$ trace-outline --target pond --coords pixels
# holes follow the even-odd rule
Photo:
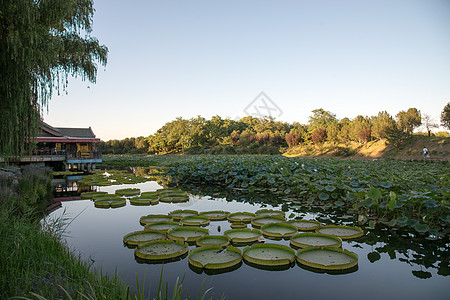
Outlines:
[[[236,190],[226,191],[213,187],[194,187],[186,186],[181,188],[189,192],[189,201],[182,203],[161,203],[150,206],[132,206],[129,202],[123,207],[111,209],[96,208],[91,200],[62,201],[62,207],[52,212],[47,218],[53,219],[62,216],[70,219],[65,232],[65,239],[68,245],[95,269],[112,276],[116,271],[123,281],[129,285],[132,289],[136,287],[136,275],[141,286],[145,280],[145,293],[155,296],[159,279],[163,270],[163,282],[168,283],[170,292],[177,278],[183,279],[183,291],[189,291],[190,297],[196,297],[202,285],[204,289],[213,288],[206,294],[214,299],[224,296],[230,299],[286,299],[290,298],[315,299],[384,299],[450,299],[449,260],[449,239],[431,240],[398,230],[379,229],[375,230],[365,229],[365,236],[355,240],[343,241],[342,248],[356,253],[359,257],[358,266],[350,271],[337,274],[316,271],[305,268],[296,263],[282,270],[259,268],[244,262],[228,272],[201,272],[190,266],[187,258],[165,264],[144,262],[135,258],[134,251],[123,244],[123,236],[131,232],[144,229],[139,222],[140,217],[149,214],[165,214],[178,209],[188,209],[201,211],[221,210],[232,212],[254,212],[262,208],[285,211],[287,218],[300,217],[304,219],[315,219],[326,223],[353,224],[341,216],[325,211],[308,211],[291,201],[266,194],[249,194]],[[156,190],[163,187],[156,181],[149,181],[141,183],[97,187],[97,190],[113,193],[118,189],[129,188],[138,188],[143,192]],[[212,221],[207,227],[211,234],[222,234],[231,227],[229,221]],[[289,246],[289,240],[274,241],[266,238],[265,243],[277,243]],[[190,251],[196,246],[189,246]]]

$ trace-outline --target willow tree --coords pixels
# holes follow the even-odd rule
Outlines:
[[[0,155],[19,155],[23,153],[25,146],[35,134],[39,126],[40,113],[46,106],[54,91],[61,92],[65,90],[70,76],[79,77],[85,80],[95,83],[97,72],[97,63],[106,66],[108,49],[104,45],[100,45],[97,39],[91,36],[94,9],[92,0],[0,0],[0,137]]]

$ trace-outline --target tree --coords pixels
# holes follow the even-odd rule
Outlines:
[[[326,111],[321,108],[320,109],[316,109],[312,111],[313,115],[309,117],[309,128],[311,132],[318,128],[322,128],[324,129],[328,127],[328,125],[332,123],[337,122],[336,115],[328,111]]]
[[[388,134],[394,129],[396,125],[395,121],[391,115],[385,111],[380,111],[376,117],[372,117],[372,135],[376,138],[380,139],[385,138],[387,138]]]
[[[422,125],[426,130],[428,134],[428,138],[429,137],[431,136],[431,132],[432,128],[438,128],[439,126],[435,123],[434,122],[431,116],[427,114],[423,113],[422,116],[421,121],[422,119]]]
[[[322,128],[316,128],[312,133],[311,140],[317,145],[321,145],[326,141],[327,135],[326,129]]]
[[[412,133],[414,129],[421,125],[421,116],[420,111],[415,108],[410,108],[405,112],[406,111],[401,111],[396,115],[398,128],[403,131],[410,134]]]
[[[444,108],[442,112],[440,117],[441,125],[447,129],[450,130],[450,101]]]
[[[2,0],[0,4],[0,109],[0,154],[7,155],[19,155],[23,153],[26,143],[34,136],[39,126],[40,111],[45,108],[55,88],[58,92],[66,90],[69,76],[79,76],[83,79],[95,83],[97,72],[97,62],[106,66],[108,48],[99,44],[98,40],[90,36],[92,28],[92,20],[94,11],[93,0],[48,0],[44,1],[26,0]]]

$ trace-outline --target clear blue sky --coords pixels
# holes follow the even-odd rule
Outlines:
[[[96,0],[93,35],[109,48],[108,66],[99,69],[97,83],[93,84],[76,79],[69,80],[68,95],[54,95],[44,116],[45,121],[56,127],[92,127],[97,136],[104,140],[150,135],[163,125],[179,116],[189,118],[200,115],[206,118],[217,115],[234,119],[245,116],[244,110],[263,90],[283,113],[276,120],[306,123],[313,109],[322,108],[336,114],[338,118],[375,115],[384,109],[392,115],[412,107],[432,116],[437,123],[441,112],[450,98],[450,0],[373,0],[336,1],[230,0],[224,1],[208,0],[170,1],[136,0],[132,1]]]

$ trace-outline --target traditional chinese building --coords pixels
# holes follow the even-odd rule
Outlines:
[[[55,170],[66,170],[89,171],[94,170],[97,163],[102,163],[102,157],[100,152],[96,151],[96,147],[95,143],[101,140],[96,137],[91,128],[67,128],[53,127],[42,121],[40,131],[34,141],[36,145],[32,151],[31,156],[23,156],[18,162],[21,164],[30,163],[39,164],[52,167]]]

